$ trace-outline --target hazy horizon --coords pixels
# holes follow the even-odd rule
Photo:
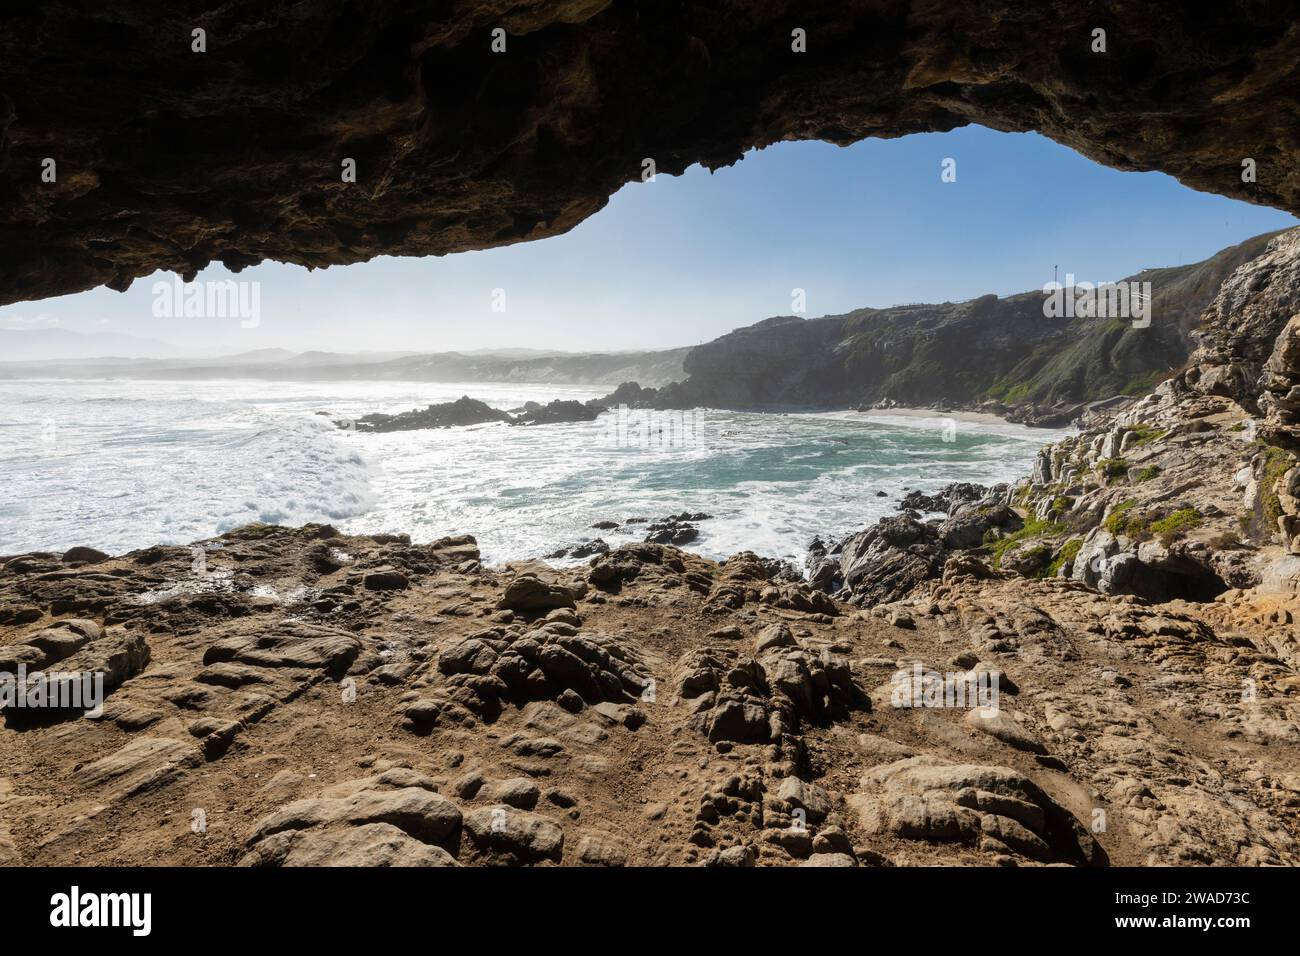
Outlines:
[[[691,346],[772,316],[793,313],[792,290],[804,289],[806,319],[914,302],[963,301],[990,293],[1002,296],[1043,287],[1057,267],[1089,282],[1119,279],[1149,268],[1192,263],[1258,234],[1294,226],[1299,220],[1281,211],[1193,191],[1164,174],[1122,172],[1103,167],[1037,134],[1009,134],[968,126],[948,133],[864,141],[844,149],[817,142],[777,144],[712,175],[697,165],[682,175],[626,185],[601,211],[561,237],[439,258],[380,258],[317,271],[271,261],[233,275],[217,264],[199,273],[199,280],[257,282],[261,316],[252,328],[233,318],[159,318],[155,313],[155,283],[176,283],[175,275],[161,272],[137,280],[125,294],[102,289],[0,308],[0,329],[109,334],[119,346],[142,349],[141,357],[210,358],[266,349],[360,353],[531,349],[554,352],[626,352]],[[942,162],[956,159],[956,182],[941,181]]]

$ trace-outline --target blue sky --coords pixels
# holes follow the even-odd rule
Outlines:
[[[160,340],[189,353],[216,353],[270,347],[358,350],[517,347],[606,350],[691,345],[767,317],[792,312],[792,289],[805,289],[807,317],[904,302],[962,300],[992,292],[1002,295],[1038,288],[1051,279],[1054,264],[1086,281],[1116,280],[1148,267],[1194,262],[1253,235],[1297,224],[1289,214],[1190,190],[1162,173],[1124,173],[1102,167],[1036,134],[1005,134],[971,126],[948,133],[865,141],[844,149],[821,143],[786,143],[747,154],[742,162],[712,174],[696,166],[680,176],[624,186],[604,210],[561,237],[499,249],[422,259],[384,259],[311,273],[300,267],[267,262],[236,277],[260,282],[260,324],[245,329],[237,319],[154,317],[152,285],[164,275],[139,279],[126,294],[102,290],[0,308],[0,327],[111,331]],[[940,181],[943,159],[956,159],[956,182]],[[505,313],[491,310],[494,289],[505,290]],[[216,265],[200,274],[200,280],[229,277]]]

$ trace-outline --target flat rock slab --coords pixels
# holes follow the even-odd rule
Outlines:
[[[1034,734],[1023,726],[1004,710],[986,710],[982,708],[976,708],[969,711],[964,719],[967,725],[989,735],[1013,748],[1032,753],[1043,754],[1047,752],[1045,747]]]
[[[78,775],[84,786],[91,789],[107,788],[120,797],[134,795],[168,783],[184,770],[197,766],[204,761],[195,744],[170,738],[146,737],[132,741],[117,751],[81,769]]]
[[[360,653],[361,643],[356,637],[348,633],[328,628],[299,625],[273,634],[238,636],[221,641],[208,648],[203,657],[204,665],[233,662],[261,667],[276,668],[290,667],[340,672],[346,669]]]
[[[302,830],[338,824],[364,825],[371,823],[387,823],[424,842],[437,843],[452,837],[461,823],[461,811],[446,798],[420,787],[406,787],[389,791],[364,791],[345,798],[313,798],[294,802],[273,812],[259,821],[248,841],[250,845],[287,830]]]
[[[268,684],[272,678],[265,670],[251,665],[232,662],[218,662],[207,667],[193,678],[196,682],[236,689],[251,684]]]
[[[802,867],[855,867],[859,865],[851,855],[840,853],[815,853],[798,865]]]
[[[457,865],[455,859],[443,848],[416,840],[397,827],[387,823],[373,823],[339,830],[294,830],[277,833],[261,841],[239,861],[239,866],[374,867],[444,867]]]
[[[97,640],[103,635],[103,630],[97,623],[87,620],[71,619],[59,622],[26,638],[22,642],[40,649],[46,656],[43,664],[47,666],[52,663],[62,660],[92,641]]]

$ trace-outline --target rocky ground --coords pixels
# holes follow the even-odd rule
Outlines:
[[[397,536],[348,537],[313,524],[297,530],[253,525],[190,548],[157,547],[110,559],[92,552],[9,557],[0,580],[1,660],[63,671],[102,670],[111,690],[101,719],[9,709],[0,733],[0,860],[23,864],[658,864],[779,865],[1293,863],[1300,861],[1300,746],[1295,618],[1300,601],[1243,591],[1210,604],[1106,597],[1071,579],[1030,580],[962,555],[909,600],[859,610],[800,583],[772,583],[761,560],[742,553],[719,565],[660,544],[627,545],[564,572],[540,564],[484,568],[468,536],[416,546]],[[917,664],[947,675],[998,671],[1000,708],[898,707],[892,676]]]

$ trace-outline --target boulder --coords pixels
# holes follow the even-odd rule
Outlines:
[[[109,559],[110,555],[102,551],[87,546],[78,546],[65,551],[60,559],[65,564],[74,563],[97,564]]]
[[[605,834],[584,834],[578,842],[576,853],[577,861],[581,864],[589,866],[622,867],[627,863],[627,851],[617,840]]]
[[[464,832],[479,853],[504,857],[516,863],[560,862],[563,854],[564,836],[562,828],[549,819],[539,814],[500,804],[477,809],[464,816]]]
[[[272,812],[258,821],[247,842],[250,846],[283,831],[306,829],[337,824],[363,825],[373,823],[387,823],[425,843],[441,843],[453,837],[461,823],[461,814],[458,808],[444,797],[417,785],[390,790],[363,790],[346,797],[318,797],[297,801]]]
[[[882,519],[874,526],[849,537],[843,544],[839,561],[841,578],[852,593],[855,602],[869,606],[905,598],[921,583],[935,576],[940,568],[941,547],[934,529],[904,515]]]
[[[540,798],[540,789],[534,781],[528,778],[518,777],[497,782],[489,786],[485,792],[486,799],[493,803],[502,804],[521,810],[534,810]]]
[[[369,591],[383,591],[404,590],[409,587],[409,580],[405,574],[392,568],[381,568],[365,572],[362,578],[362,584]]]
[[[795,646],[796,642],[788,626],[783,623],[777,623],[766,626],[758,635],[755,642],[755,653],[760,654],[770,649]]]
[[[257,843],[239,862],[239,866],[339,867],[444,867],[457,865],[454,857],[440,847],[416,840],[397,827],[386,823],[373,823],[339,830],[295,830],[279,832]]]
[[[832,806],[830,798],[826,791],[818,785],[803,781],[796,777],[787,777],[782,781],[778,794],[779,798],[793,807],[805,811],[807,823],[819,823],[831,812]]]
[[[871,769],[862,778],[862,792],[851,796],[848,802],[858,810],[860,823],[865,833],[936,842],[956,842],[988,846],[998,852],[1013,852],[1040,862],[1086,862],[1095,859],[1095,846],[1085,828],[1023,774],[1006,767],[948,763],[937,756],[924,755],[894,762]]]
[[[497,604],[498,608],[525,613],[545,612],[558,608],[575,608],[577,604],[572,590],[564,585],[544,580],[534,574],[520,574],[511,581]]]

